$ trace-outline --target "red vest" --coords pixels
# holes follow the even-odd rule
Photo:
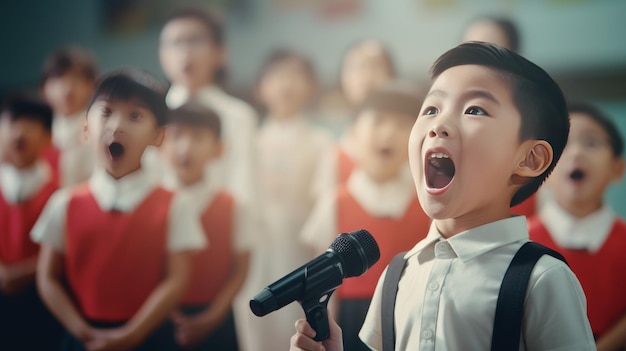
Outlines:
[[[51,143],[43,152],[43,157],[50,167],[52,175],[53,181],[55,181],[57,185],[60,185],[61,172],[60,167],[60,162],[61,154],[60,150]]]
[[[538,217],[534,217],[529,223],[530,239],[560,252],[565,258],[579,280],[587,299],[587,313],[594,335],[600,336],[613,326],[618,320],[626,315],[626,256],[623,251],[626,246],[626,222],[620,219],[616,220],[609,236],[599,251],[592,253],[585,250],[566,249],[558,247],[547,230]]]
[[[169,210],[173,194],[161,188],[156,188],[131,213],[111,212],[103,212],[88,187],[84,185],[77,188],[69,202],[67,212],[65,266],[68,283],[82,313],[87,319],[105,322],[123,322],[129,320],[138,310],[149,295],[163,279],[167,255],[167,239]]]
[[[536,192],[533,195],[521,203],[511,208],[510,212],[517,215],[523,215],[529,218],[535,214],[536,210]]]
[[[337,149],[338,185],[341,185],[347,183],[348,179],[354,168],[354,161],[347,153],[342,147],[338,147]]]
[[[212,302],[229,278],[234,262],[233,232],[234,214],[234,199],[225,192],[220,192],[206,209],[201,218],[205,235],[208,239],[209,245],[193,257],[191,280],[186,295],[182,298],[182,303],[188,305],[202,305]]]
[[[39,246],[30,239],[30,232],[42,211],[49,198],[57,188],[55,181],[50,180],[37,193],[28,200],[15,204],[8,203],[0,190],[0,261],[7,263],[15,263],[29,258],[38,253]]]
[[[339,189],[337,198],[338,220],[338,232],[343,233],[359,229],[367,229],[372,235],[378,244],[381,255],[380,260],[363,275],[346,279],[338,290],[339,296],[344,299],[363,299],[372,298],[379,278],[386,267],[397,253],[410,250],[413,246],[427,235],[430,223],[430,219],[422,210],[417,197],[413,200],[402,218],[376,217],[366,212],[357,202],[344,185]]]

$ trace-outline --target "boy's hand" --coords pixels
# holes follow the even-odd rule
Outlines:
[[[343,351],[342,332],[340,328],[329,313],[330,338],[321,342],[316,341],[313,339],[316,333],[315,332],[305,319],[301,319],[295,322],[296,334],[292,335],[290,351]]]
[[[217,328],[222,321],[218,316],[207,311],[209,313],[204,313],[194,316],[185,316],[177,310],[171,315],[175,325],[175,336],[177,344],[178,344],[184,348],[190,348],[197,345]]]
[[[85,346],[88,351],[131,351],[136,345],[138,343],[130,332],[124,326],[119,328],[102,330],[104,329],[95,329],[91,335],[90,341],[85,342]]]

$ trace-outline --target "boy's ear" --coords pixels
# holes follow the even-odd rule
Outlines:
[[[224,153],[224,143],[220,140],[218,140],[216,145],[214,157],[217,159],[217,158],[221,158]]]
[[[85,118],[83,125],[83,141],[87,141],[88,139],[88,127],[87,118]]]
[[[165,135],[165,129],[167,129],[163,126],[162,126],[158,128],[155,134],[152,144],[153,145],[157,147],[160,147],[164,139]]]
[[[623,157],[619,156],[621,157],[616,157],[613,165],[613,169],[612,180],[616,182],[620,182],[623,177],[625,170],[626,166],[626,162]]]
[[[518,163],[513,173],[518,176],[532,178],[539,176],[548,169],[553,159],[553,150],[550,144],[544,140],[528,140],[523,143],[523,149],[526,150],[524,156]]]

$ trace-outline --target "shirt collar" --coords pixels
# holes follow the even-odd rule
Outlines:
[[[512,217],[500,220],[476,227],[460,233],[446,239],[442,236],[436,226],[436,221],[432,221],[427,237],[421,241],[405,255],[407,259],[412,256],[416,255],[440,241],[447,242],[457,257],[466,262],[495,249],[502,247],[521,240],[528,240],[528,235],[526,219],[524,216],[512,216]]]
[[[611,231],[615,221],[616,215],[609,206],[604,205],[596,211],[582,218],[574,217],[562,208],[553,200],[546,203],[540,210],[539,216],[554,240],[560,247],[572,249],[585,249],[591,252],[597,252],[602,246],[608,237]]]
[[[47,163],[42,160],[38,160],[35,164],[25,169],[18,169],[9,164],[0,164],[0,188],[6,201],[14,204],[29,199],[42,189],[47,182],[51,179],[51,170]]]
[[[214,199],[220,188],[218,183],[211,180],[208,174],[209,172],[205,172],[204,178],[194,184],[186,186],[180,183],[172,171],[168,171],[164,179],[163,184],[166,189],[176,192],[190,199],[190,203],[192,203],[198,211],[204,211]]]
[[[110,211],[114,210],[122,212],[130,212],[155,188],[159,185],[159,181],[156,177],[151,175],[142,168],[119,179],[115,179],[109,175],[106,171],[97,167],[89,181],[89,186],[100,208],[105,211]]]
[[[353,171],[348,179],[347,184],[348,191],[363,208],[370,214],[380,217],[402,218],[410,205],[416,198],[416,194],[413,181],[408,179],[402,174],[396,178],[382,184],[374,182],[364,171],[357,168]]]
[[[170,88],[166,96],[166,104],[170,109],[174,109],[179,107],[186,103],[191,97],[189,90],[183,86],[174,84]],[[219,87],[212,85],[208,85],[201,88],[194,94],[197,100],[205,101],[210,102],[221,97],[224,93]]]

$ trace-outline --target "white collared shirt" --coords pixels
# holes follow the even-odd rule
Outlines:
[[[616,219],[616,215],[608,205],[603,205],[603,207],[583,218],[576,218],[563,209],[553,199],[546,202],[539,212],[539,216],[552,238],[559,247],[571,249],[585,249],[593,253],[597,252],[601,248],[608,237],[614,225]]]
[[[313,206],[315,199],[311,192],[315,174],[320,164],[324,150],[331,148],[334,143],[332,139],[326,132],[315,126],[305,116],[298,116],[283,121],[269,116],[260,129],[258,137],[259,177],[264,200],[262,212],[267,228],[268,239],[273,241],[278,240],[293,240],[294,235],[299,233]]]
[[[65,187],[75,185],[87,180],[90,176],[95,166],[95,156],[86,142],[84,136],[83,127],[86,122],[86,111],[82,111],[73,116],[55,116],[53,120],[52,131],[52,141],[54,146],[60,150],[59,168],[60,174],[61,187]]]
[[[461,350],[490,350],[497,297],[504,274],[517,250],[528,240],[528,235],[525,216],[516,216],[480,226],[458,234],[446,240],[440,234],[433,221],[428,236],[404,256],[409,260],[400,282],[395,306],[396,350],[444,351]],[[550,256],[543,256],[537,263],[530,277],[526,298],[520,350],[595,350],[595,344],[586,314],[586,300],[581,287],[575,276],[566,264]],[[386,270],[380,278],[365,322],[358,336],[374,350],[382,350],[381,317],[381,296]]]
[[[4,198],[8,203],[15,204],[29,199],[35,195],[44,187],[51,178],[51,171],[48,164],[41,160],[39,160],[30,167],[25,169],[18,169],[8,163],[0,164],[0,190]]]
[[[347,183],[348,192],[362,208],[372,216],[398,218],[404,216],[410,205],[416,198],[414,183],[408,180],[404,172],[394,179],[382,184],[375,182],[361,169],[356,168],[351,174]],[[307,244],[323,252],[337,235],[338,226],[337,191],[331,191],[319,200],[302,229],[301,238]]]
[[[101,169],[96,169],[89,181],[88,185],[95,199],[102,211],[109,211],[114,210],[124,212],[133,211],[160,183],[160,179],[141,169],[117,180]],[[202,249],[207,243],[198,217],[190,208],[190,199],[181,195],[175,195],[169,209],[167,248],[171,252]],[[64,250],[65,240],[67,208],[73,192],[74,188],[64,188],[53,194],[31,232],[33,241],[49,246],[60,252]]]
[[[192,185],[186,186],[181,185],[171,171],[167,171],[163,183],[164,187],[169,190],[176,192],[189,199],[190,210],[194,210],[197,217],[201,218],[204,212],[213,201],[222,188],[221,188],[207,176],[202,180]],[[233,242],[235,250],[239,252],[249,251],[254,245],[253,240],[250,236],[254,229],[253,225],[246,214],[245,207],[239,204],[235,199],[234,203],[235,212],[233,215]]]

